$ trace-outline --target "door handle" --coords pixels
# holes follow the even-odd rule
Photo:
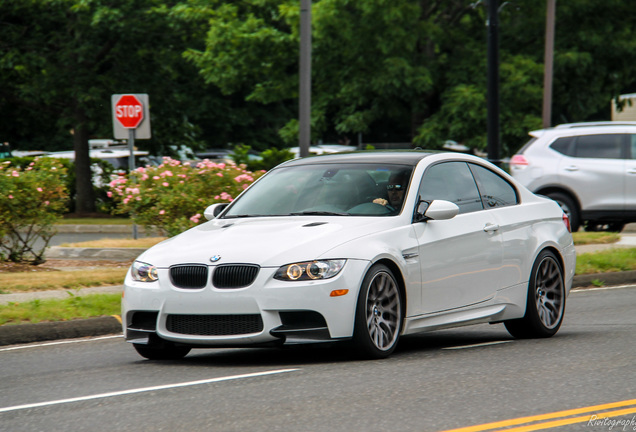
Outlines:
[[[570,166],[563,168],[567,171],[573,172],[574,171],[578,171],[579,169],[579,167],[578,166],[570,165]]]
[[[500,229],[499,225],[490,223],[488,223],[484,226],[483,230],[488,233],[494,232]]]

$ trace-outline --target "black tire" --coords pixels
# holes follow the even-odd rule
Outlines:
[[[616,222],[607,223],[603,223],[596,221],[588,221],[584,227],[585,231],[590,232],[615,232],[620,233],[624,229],[625,225],[624,223]]]
[[[403,304],[402,295],[397,281],[389,268],[381,264],[376,264],[366,274],[361,287],[357,303],[354,328],[353,346],[358,357],[370,359],[379,359],[388,357],[396,348],[403,325]]]
[[[575,202],[570,196],[560,192],[552,192],[545,195],[558,203],[563,210],[565,214],[569,217],[570,225],[572,232],[577,232],[581,224],[579,211],[578,207]]]
[[[528,288],[526,312],[523,318],[503,322],[506,328],[513,337],[520,338],[545,338],[553,336],[559,329],[564,318],[566,296],[563,270],[557,258],[553,252],[544,250],[538,256],[533,266]]]
[[[176,346],[169,342],[162,341],[161,343],[154,343],[146,345],[140,344],[133,344],[133,346],[138,353],[138,354],[147,359],[152,360],[176,360],[184,358],[191,350],[192,348]]]

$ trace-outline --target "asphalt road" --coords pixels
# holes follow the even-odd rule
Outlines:
[[[549,418],[536,417],[509,422],[518,425],[505,430],[609,431],[636,430],[636,286],[625,288],[575,292],[568,299],[564,326],[554,338],[543,340],[511,340],[502,325],[484,325],[429,333],[403,339],[395,355],[383,361],[359,361],[348,358],[337,346],[317,348],[196,350],[182,361],[158,362],[143,360],[119,336],[0,348],[0,431],[248,431],[438,431],[553,413]],[[501,431],[501,427],[488,426],[470,430]],[[600,408],[587,408],[614,403]]]

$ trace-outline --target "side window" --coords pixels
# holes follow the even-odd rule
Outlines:
[[[573,137],[562,137],[564,138],[559,138],[554,141],[549,147],[562,154],[569,156],[574,156],[574,149],[572,144],[574,140]]]
[[[629,135],[630,139],[629,138],[630,145],[630,149],[631,151],[630,155],[631,159],[636,159],[636,134],[631,134]]]
[[[586,135],[577,137],[576,139],[574,156],[581,158],[593,158],[616,159],[622,159],[622,143],[624,140],[625,134],[604,134],[602,135]]]
[[[497,174],[481,166],[474,164],[470,164],[470,168],[475,176],[483,204],[486,209],[498,207],[507,206],[518,204],[518,197],[515,188],[503,178]]]
[[[420,186],[419,193],[422,199],[427,201],[431,201],[436,199],[445,200],[455,203],[459,208],[459,213],[467,213],[484,209],[473,177],[467,164],[463,162],[445,162],[433,166],[427,169],[425,173]]]

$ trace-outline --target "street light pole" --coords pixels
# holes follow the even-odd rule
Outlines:
[[[543,107],[542,124],[545,129],[551,126],[551,116],[552,94],[554,45],[555,25],[555,20],[556,0],[547,0],[546,29],[546,34],[544,60],[544,80]]]
[[[309,151],[311,136],[311,31],[311,0],[300,0],[300,36],[299,95],[299,143],[300,157],[308,157]]]
[[[487,148],[488,159],[497,165],[500,165],[499,123],[499,75],[498,30],[498,0],[487,0],[488,8],[488,19],[487,26],[488,30],[487,47],[487,61],[488,65],[487,80]]]

